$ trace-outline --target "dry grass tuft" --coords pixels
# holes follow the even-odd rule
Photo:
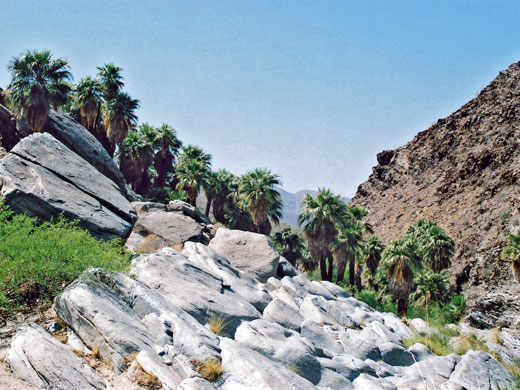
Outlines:
[[[213,315],[213,316],[210,317],[209,322],[209,327],[212,332],[217,335],[224,335],[225,333],[225,329],[227,325],[223,317]]]
[[[221,361],[216,359],[209,358],[204,362],[196,360],[192,360],[190,361],[195,370],[205,379],[210,382],[214,382],[222,375],[223,371]]]
[[[93,348],[92,346],[91,353],[92,357],[96,358],[94,359],[102,360],[99,350],[100,349],[96,346],[94,346]]]
[[[163,388],[161,381],[157,377],[157,376],[151,373],[146,372],[137,361],[135,366],[136,370],[133,373],[131,380],[138,385],[147,389],[152,390],[158,390]]]
[[[496,344],[501,345],[503,344],[503,341],[500,335],[500,330],[497,328],[493,328],[488,331],[485,338],[486,340]]]
[[[67,343],[68,339],[67,333],[67,329],[66,327],[62,327],[62,328],[54,333],[53,336],[62,343],[65,344]]]

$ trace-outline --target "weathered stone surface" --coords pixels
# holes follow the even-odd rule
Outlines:
[[[261,317],[260,312],[248,302],[237,294],[230,296],[224,294],[223,280],[212,274],[210,270],[204,269],[190,261],[182,254],[173,250],[164,249],[159,253],[147,256],[142,256],[134,260],[131,273],[136,279],[150,288],[157,291],[203,324],[208,323],[210,316],[222,317],[227,325],[226,329],[232,336],[242,320],[249,321]]]
[[[243,323],[237,330],[235,336],[235,340],[241,344],[266,356],[275,361],[280,363],[316,385],[321,379],[321,367],[318,361],[314,356],[315,351],[311,344],[309,343],[296,332],[286,329],[279,325],[261,318],[248,323]]]
[[[198,208],[180,200],[173,200],[175,201],[170,201],[168,205],[166,205],[166,210],[169,212],[181,212],[185,215],[190,217],[196,221],[203,224],[210,225],[212,221],[202,213]]]
[[[515,381],[512,375],[492,357],[487,353],[483,351],[475,351],[469,350],[462,358],[451,375],[448,382],[451,386],[456,385],[470,389],[497,390],[511,388],[515,387]]]
[[[320,325],[311,320],[307,319],[301,325],[301,335],[315,347],[317,356],[320,356],[332,358],[334,356],[345,352],[341,343],[337,339],[338,332],[336,332],[323,325]]]
[[[276,252],[266,236],[264,235],[236,230],[229,230],[225,228],[221,228],[217,230],[216,235],[209,243],[209,247],[219,254],[228,259],[233,266],[250,274],[255,276],[261,283],[265,283],[268,278],[276,275],[280,255]]]
[[[222,366],[224,370],[228,375],[227,380],[219,387],[223,390],[255,390],[259,389],[266,390],[308,390],[315,389],[314,385],[310,382],[282,365],[247,347],[230,339],[225,338],[221,338],[222,358]]]
[[[275,297],[265,308],[263,312],[263,317],[279,324],[286,328],[294,330],[299,332],[301,328],[301,325],[304,319],[295,309],[283,301]]]
[[[277,272],[278,277],[282,278],[285,276],[289,276],[291,277],[296,276],[300,273],[299,272],[290,262],[283,257],[280,257],[278,265]]]
[[[68,348],[50,335],[42,327],[32,323],[19,329],[12,341],[7,359],[14,374],[18,377],[40,388],[50,388],[58,390],[101,390],[106,388],[102,379],[87,365]]]
[[[420,390],[439,389],[441,385],[447,382],[460,359],[459,355],[453,354],[446,356],[433,356],[423,361],[414,364],[408,367],[403,367],[400,375],[387,378],[386,379],[392,382],[398,389],[415,389]]]
[[[186,215],[182,212],[182,207],[178,210],[167,211],[167,205],[151,202],[134,202],[133,205],[136,209],[138,217],[131,235],[126,245],[132,252],[147,253],[153,253],[164,247],[170,247],[181,250],[186,241],[203,242],[208,241],[204,234],[205,227],[190,216]]]
[[[397,390],[397,388],[387,381],[381,378],[378,378],[364,374],[362,374],[353,381],[354,389],[359,390],[368,390],[366,389],[375,390]]]
[[[192,262],[206,269],[208,269],[217,276],[222,278],[225,287],[223,292],[232,296],[237,294],[251,304],[260,311],[263,311],[272,299],[270,295],[261,283],[249,275],[242,271],[238,270],[231,265],[228,260],[222,257],[206,246],[198,243],[186,242],[183,252],[188,258]]]
[[[191,378],[187,378],[182,381],[178,388],[178,390],[215,390],[215,387],[209,382],[201,378],[197,377],[193,377]]]
[[[24,213],[46,219],[62,214],[71,219],[79,219],[79,224],[97,237],[106,238],[116,236],[125,237],[129,234],[136,216],[134,208],[126,199],[116,184],[100,173],[86,161],[48,134],[38,133],[25,138],[16,145],[7,156],[0,160],[0,172],[1,184],[0,195],[4,197],[4,202],[10,206],[15,212]]]
[[[177,390],[178,387],[183,379],[181,375],[168,366],[155,354],[150,353],[149,351],[143,350],[136,355],[136,360],[145,372],[155,375],[161,383],[164,390]]]
[[[43,131],[50,134],[62,143],[68,148],[85,160],[105,176],[118,185],[121,191],[126,194],[125,189],[125,179],[113,160],[108,153],[95,137],[86,129],[66,114],[51,110],[46,124]]]
[[[384,362],[389,364],[393,366],[409,366],[415,364],[415,359],[414,355],[410,352],[403,346],[395,343],[389,342],[385,342],[378,345],[379,349],[381,353],[381,357]]]
[[[322,368],[320,382],[316,385],[317,389],[323,389],[321,390],[329,389],[333,390],[337,389],[346,390],[353,390],[354,388],[350,380],[332,370],[326,368]]]
[[[88,348],[97,348],[102,358],[113,363],[114,367],[121,372],[128,368],[125,360],[131,353],[143,350],[154,351],[153,338],[139,318],[124,299],[98,280],[92,278],[79,280],[68,286],[66,290],[55,300],[54,309],[57,315],[78,335]]]

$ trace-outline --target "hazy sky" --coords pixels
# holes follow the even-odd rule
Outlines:
[[[369,177],[377,152],[405,144],[417,133],[461,106],[511,63],[520,60],[520,2],[466,0],[308,1],[225,0],[202,1],[114,1],[46,1],[0,0],[0,86],[5,87],[10,77],[6,67],[10,59],[28,49],[50,49],[55,55],[68,58],[75,80],[96,72],[96,66],[112,61],[123,68],[127,91],[142,102],[138,118],[156,125],[167,122],[174,126],[185,143],[199,144],[214,156],[214,168],[225,168],[238,175],[257,166],[267,167],[281,175],[286,190],[314,189],[324,186],[351,197],[358,185]]]

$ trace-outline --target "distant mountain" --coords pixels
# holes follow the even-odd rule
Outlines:
[[[293,226],[298,226],[298,217],[301,212],[301,203],[305,195],[308,194],[314,197],[317,193],[317,191],[311,190],[301,190],[295,193],[291,193],[287,191],[282,188],[278,188],[282,198],[283,203],[282,216],[281,220],[286,223]],[[345,197],[341,198],[347,203],[350,202],[350,198]]]

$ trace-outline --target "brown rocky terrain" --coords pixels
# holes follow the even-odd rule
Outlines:
[[[364,206],[370,210],[368,220],[375,226],[375,233],[387,243],[405,233],[409,225],[421,218],[435,219],[456,241],[457,249],[451,272],[459,290],[463,290],[471,302],[487,293],[516,295],[517,285],[512,276],[510,263],[501,259],[500,254],[509,233],[519,229],[520,161],[519,145],[520,133],[520,61],[503,71],[473,99],[448,117],[440,120],[426,130],[419,133],[407,144],[394,150],[383,151],[376,156],[378,162],[368,180],[359,186],[351,203]]]

